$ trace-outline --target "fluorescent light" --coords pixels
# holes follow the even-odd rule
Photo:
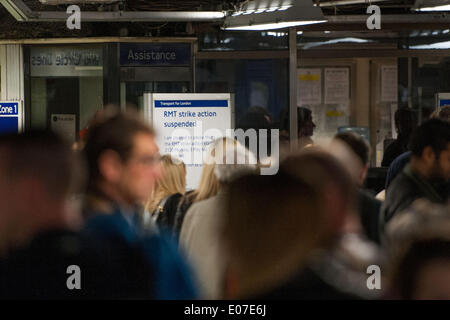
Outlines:
[[[446,41],[444,42],[438,42],[430,44],[424,45],[420,45],[410,46],[409,49],[450,49],[450,41]]]
[[[303,31],[297,31],[297,35],[302,35],[303,33]]]
[[[339,38],[331,40],[319,42],[314,42],[306,43],[302,48],[307,49],[320,46],[325,45],[340,43],[365,43],[374,42],[371,40],[364,39],[358,38],[349,37],[345,38]]]
[[[425,12],[436,11],[450,11],[450,4],[446,5],[437,6],[429,7],[425,7],[414,9],[417,11]]]
[[[287,28],[297,26],[328,22],[326,21],[328,20],[323,20],[319,21],[303,21],[285,22],[275,23],[263,24],[251,26],[229,27],[225,28],[226,30],[239,31],[252,31],[271,30],[276,29]]]
[[[327,34],[331,33],[331,31],[324,31],[325,34]]]
[[[450,11],[450,1],[448,0],[416,0],[414,5],[413,10],[422,12],[439,11]]]
[[[287,5],[289,6],[283,6],[278,9],[279,11],[283,11],[287,10],[293,6],[291,5]]]
[[[246,31],[255,31],[279,29],[326,22],[321,9],[313,6],[312,0],[304,0],[300,1],[290,0],[285,0],[277,7],[270,6],[273,1],[261,0],[252,0],[247,2],[239,8],[238,12],[244,12],[244,15],[233,14],[230,16],[226,17],[223,29],[227,30]]]
[[[446,33],[450,32],[450,29],[447,29],[441,32],[444,34],[448,34]]]

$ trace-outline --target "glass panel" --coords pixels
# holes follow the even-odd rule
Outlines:
[[[144,103],[143,98],[144,93],[185,93],[189,92],[189,88],[190,86],[189,82],[122,82],[122,86],[125,86],[125,91],[126,103],[134,106],[138,108],[138,110],[143,111],[144,107]]]
[[[103,61],[102,46],[36,46],[30,48],[30,62],[31,77],[30,81],[31,97],[31,112],[30,116],[32,129],[52,128],[58,131],[70,140],[75,141],[79,136],[79,131],[87,127],[90,119],[103,107]]]
[[[271,119],[272,126],[276,128],[280,128],[282,113],[288,110],[289,101],[288,68],[288,59],[260,60],[219,60],[201,60],[197,61],[196,71],[197,93],[235,93],[235,123],[238,127],[240,123],[245,118],[250,108],[265,112]]]
[[[238,32],[234,32],[211,32],[200,34],[198,38],[199,40],[199,51],[223,51],[268,50],[288,50],[288,33],[284,31],[243,32],[245,31]]]

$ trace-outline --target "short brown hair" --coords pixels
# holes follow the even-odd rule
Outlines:
[[[355,154],[361,161],[363,166],[367,164],[369,160],[369,151],[370,149],[368,144],[363,137],[355,133],[351,132],[342,132],[335,135],[335,139],[337,139],[345,143]]]
[[[230,260],[230,269],[238,282],[238,288],[234,298],[246,298],[264,293],[287,280],[301,268],[321,237],[323,213],[322,206],[318,194],[310,185],[299,179],[280,170],[278,174],[269,176],[250,175],[239,178],[229,184],[228,207],[225,226],[224,240]]]
[[[142,119],[137,112],[128,111],[124,112],[116,109],[105,109],[101,114],[97,116],[95,120],[88,129],[86,143],[83,150],[86,157],[89,174],[89,185],[101,178],[98,166],[98,160],[105,150],[112,150],[116,152],[124,163],[127,161],[131,155],[134,145],[134,137],[139,133],[145,133],[154,136],[155,134],[152,128],[146,123]]]
[[[61,200],[68,196],[70,193],[78,191],[84,181],[84,174],[77,155],[73,152],[69,143],[57,134],[49,131],[32,130],[21,134],[9,134],[0,136],[0,149],[1,159],[0,164],[3,169],[2,175],[2,179],[12,182],[21,177],[33,177],[42,183],[43,188],[55,199]]]

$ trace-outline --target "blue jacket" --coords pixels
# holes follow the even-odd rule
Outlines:
[[[127,220],[119,208],[110,214],[96,213],[87,221],[82,233],[98,244],[99,251],[111,262],[110,268],[123,276],[118,280],[117,291],[131,291],[130,298],[149,298],[169,300],[182,299],[196,299],[197,295],[194,287],[189,268],[178,252],[176,245],[170,237],[163,234],[144,234],[136,219]],[[128,292],[117,292],[118,297],[126,296]],[[133,217],[138,217],[135,213]]]

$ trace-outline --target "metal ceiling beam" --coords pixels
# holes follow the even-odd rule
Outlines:
[[[138,22],[205,22],[222,21],[225,17],[227,13],[220,11],[139,11],[134,11],[98,12],[85,12],[81,11],[81,17],[82,21],[91,22],[123,22],[127,21]],[[21,0],[0,0],[0,2],[17,21],[42,22],[53,22],[58,21],[65,22],[69,15],[63,11],[45,11],[41,12],[33,11]]]
[[[368,6],[372,3],[383,2],[391,1],[389,0],[370,0],[369,2],[366,0],[339,0],[335,1],[328,1],[320,2],[318,5],[321,7],[331,7],[344,5],[363,4],[364,4]]]
[[[18,21],[27,21],[29,17],[33,16],[33,14],[31,10],[20,0],[0,0],[0,4],[2,4],[9,13]]]
[[[148,11],[132,12],[85,12],[81,11],[81,21],[88,22],[126,22],[124,21],[140,22],[210,22],[223,20],[225,16],[225,12],[211,11],[185,12],[179,11],[161,12],[157,11],[153,12]],[[59,21],[66,21],[68,16],[66,12],[49,11],[51,12],[36,12],[36,17],[28,20],[31,21],[40,21],[44,22]]]

